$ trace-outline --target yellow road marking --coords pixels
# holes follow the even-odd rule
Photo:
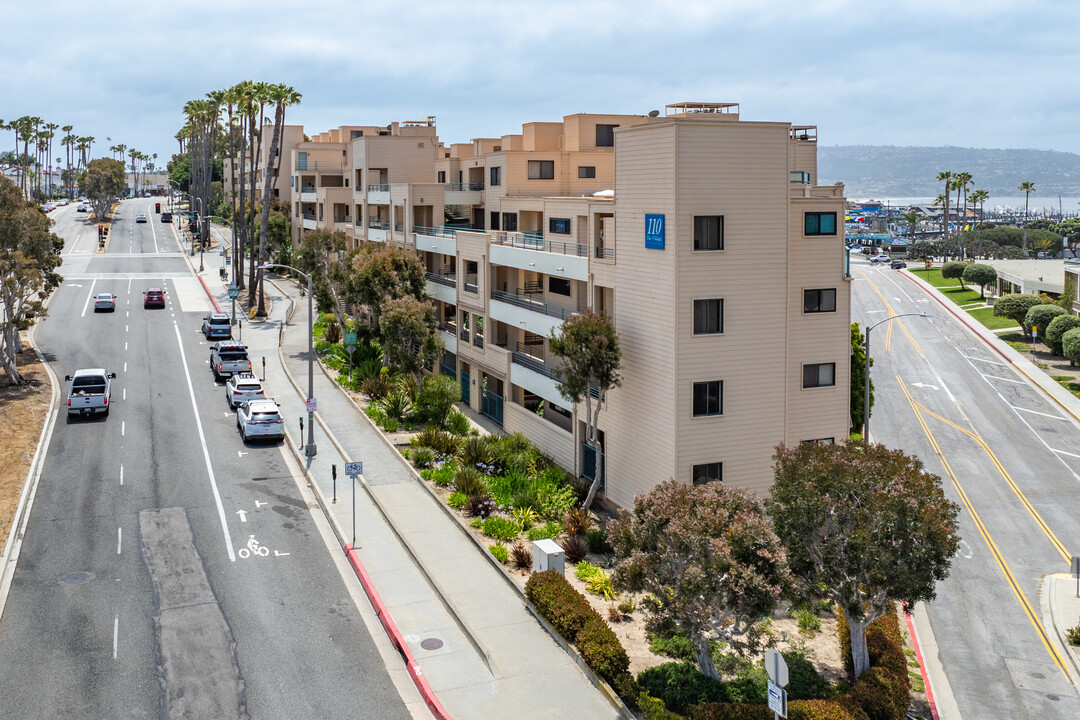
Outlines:
[[[915,340],[908,331],[901,320],[896,320],[888,323],[888,330],[886,336],[885,349],[887,352],[890,348],[891,333],[894,322],[897,324],[910,341],[919,354],[923,356],[923,352]],[[863,270],[857,269],[868,282],[885,306],[890,316],[897,314],[885,298],[877,286]]]
[[[1018,584],[1010,569],[952,469],[923,416],[923,409],[914,399],[899,376],[895,376],[925,434],[942,463],[964,505],[992,554],[1002,574],[1040,638],[1043,645],[1070,684],[1076,684],[1064,661],[1051,641],[1046,631]]]

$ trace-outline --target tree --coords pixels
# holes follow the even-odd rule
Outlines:
[[[974,225],[974,236],[977,241],[978,238],[978,230],[984,215],[983,210],[983,206],[985,202],[990,196],[988,191],[984,189],[977,189],[971,193],[970,198],[973,206],[977,206],[979,209],[979,215],[980,223]]]
[[[2,311],[0,318],[0,360],[10,384],[21,384],[22,379],[17,367],[17,354],[21,347],[19,333],[33,325],[36,320],[45,314],[44,302],[63,279],[55,271],[63,261],[60,254],[64,242],[49,230],[52,222],[38,206],[25,200],[19,188],[7,178],[0,177],[0,304]]]
[[[80,190],[88,198],[98,219],[104,220],[113,201],[120,196],[125,186],[125,167],[122,161],[109,158],[99,158],[89,162],[86,170],[80,179]]]
[[[964,285],[964,271],[969,263],[955,261],[944,263],[941,269],[941,274],[944,279],[960,279],[961,289],[967,289]]]
[[[456,380],[448,375],[441,374],[425,376],[417,400],[417,405],[423,414],[430,422],[439,427],[444,427],[451,411],[456,403],[461,397],[461,386]]]
[[[762,500],[748,491],[716,482],[696,486],[669,479],[635,498],[633,513],[624,512],[609,527],[609,537],[618,560],[612,580],[615,588],[647,594],[643,604],[653,626],[669,623],[682,630],[692,642],[701,672],[717,680],[720,676],[711,656],[710,636],[722,636],[738,647],[756,622],[770,614],[791,584],[780,541],[772,530]]]
[[[302,96],[291,87],[282,84],[268,86],[268,99],[275,104],[274,122],[267,163],[264,170],[262,204],[260,223],[258,260],[260,268],[264,261],[265,243],[271,202],[282,162],[282,155],[279,151],[284,125],[286,107],[298,104]],[[258,277],[259,286],[257,315],[263,318],[266,314],[262,290],[263,284],[263,275],[260,269]]]
[[[1080,364],[1080,328],[1074,328],[1065,332],[1062,338],[1062,354],[1069,360],[1071,365],[1075,366]]]
[[[1022,249],[1026,251],[1027,249],[1027,227],[1029,198],[1031,193],[1035,191],[1035,186],[1033,182],[1028,181],[1024,181],[1016,188],[1025,193],[1024,233]]]
[[[379,327],[383,306],[389,300],[404,297],[411,297],[417,300],[426,299],[426,270],[418,255],[413,251],[386,245],[364,244],[351,258],[351,273],[345,276],[344,294],[348,302],[359,305],[370,327]]]
[[[851,327],[850,386],[850,416],[852,432],[861,432],[864,425],[864,410],[866,370],[866,355],[864,337],[860,329],[859,323],[852,323]],[[870,405],[872,409],[874,402],[874,386],[871,378],[870,385]],[[874,361],[871,357],[868,364],[873,367]]]
[[[1074,316],[1070,314],[1062,314],[1053,318],[1046,327],[1044,335],[1044,342],[1051,350],[1052,354],[1062,354],[1062,340],[1063,336],[1066,332],[1075,328],[1080,327],[1080,318]]]
[[[1056,305],[1043,303],[1030,308],[1024,319],[1023,324],[1024,330],[1030,336],[1033,328],[1038,328],[1041,332],[1045,333],[1047,327],[1053,319],[1066,313],[1064,309]]]
[[[910,228],[909,235],[912,245],[916,244],[916,234],[918,225],[920,221],[919,213],[913,209],[900,214],[900,217],[908,223]]]
[[[993,316],[1006,317],[1013,320],[1019,325],[1024,325],[1026,315],[1031,308],[1044,304],[1042,299],[1038,295],[1013,293],[1001,296],[993,303]],[[1028,335],[1028,328],[1024,327],[1024,332]]]
[[[1055,223],[1050,230],[1062,236],[1069,249],[1075,252],[1076,243],[1080,243],[1080,217],[1069,218],[1059,223]]]
[[[948,241],[950,220],[949,213],[949,208],[950,194],[953,177],[952,171],[940,171],[937,176],[937,181],[944,181],[943,206],[943,238]]]
[[[985,299],[985,286],[995,282],[997,279],[997,272],[992,266],[981,264],[972,263],[967,265],[964,269],[962,275],[962,279],[970,283],[980,285],[980,300]]]
[[[851,648],[856,678],[870,667],[864,630],[871,622],[892,609],[892,603],[899,600],[909,605],[935,598],[935,583],[947,576],[951,558],[960,543],[955,529],[959,506],[945,497],[939,477],[925,471],[921,460],[880,444],[847,442],[835,444],[803,443],[793,447],[778,446],[774,459],[776,478],[768,504],[776,532],[788,554],[790,570],[803,582],[799,590],[808,597],[823,593],[843,609],[851,629]]]
[[[294,249],[293,265],[299,269],[312,275],[313,289],[317,298],[327,298],[326,304],[320,301],[319,310],[324,312],[328,310],[334,313],[340,327],[344,328],[348,325],[342,307],[344,299],[339,290],[343,282],[348,263],[339,262],[338,258],[346,251],[347,239],[343,232],[319,229],[302,235],[300,246]]]
[[[1063,290],[1056,304],[1066,310],[1067,312],[1072,313],[1073,307],[1073,303],[1077,296],[1076,289],[1076,275],[1066,271],[1064,281]]]
[[[909,245],[908,252],[909,257],[925,260],[931,260],[936,257],[941,257],[945,254],[942,249],[942,243],[921,240]]]
[[[413,375],[419,380],[423,367],[434,364],[441,356],[444,350],[443,344],[437,334],[435,309],[430,301],[424,301],[411,297],[401,297],[386,302],[379,325],[384,353],[387,363]]]
[[[594,449],[595,462],[593,478],[583,506],[586,510],[591,506],[601,482],[604,468],[602,463],[603,449],[599,436],[598,417],[608,390],[620,386],[621,347],[615,328],[607,316],[588,309],[583,313],[572,315],[563,322],[558,332],[550,341],[550,351],[563,362],[554,371],[561,396],[575,404],[584,401],[586,406],[587,443]]]

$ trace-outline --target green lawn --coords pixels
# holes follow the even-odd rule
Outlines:
[[[1017,327],[1016,322],[1010,318],[993,316],[993,308],[982,308],[973,311],[969,311],[969,315],[991,330],[995,330],[1010,327]]]
[[[945,296],[958,305],[980,302],[980,295],[977,290],[967,289],[961,289],[957,287],[955,288],[944,288],[940,290]]]
[[[922,267],[915,267],[915,262],[909,263],[908,271],[924,280],[935,287],[950,287],[958,285],[959,281],[955,279],[946,279],[941,276],[941,271],[940,267],[932,267],[929,271]]]

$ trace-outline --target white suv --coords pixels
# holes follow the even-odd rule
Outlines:
[[[253,400],[241,404],[237,410],[237,425],[242,439],[245,443],[250,439],[271,439],[280,440],[284,438],[284,422],[279,412],[277,403],[272,400]]]
[[[265,399],[263,387],[258,379],[254,375],[247,373],[238,373],[230,377],[225,386],[225,394],[230,409],[236,409],[238,405],[245,402]]]

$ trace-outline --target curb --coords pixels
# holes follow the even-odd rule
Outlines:
[[[920,645],[918,639],[918,634],[915,628],[911,612],[904,612],[905,618],[908,627],[908,631],[914,647],[916,658],[919,664],[920,671],[931,712],[933,720],[941,720],[936,706],[931,682],[926,669]]]
[[[1074,672],[1080,677],[1080,660],[1065,636],[1063,629],[1059,626],[1057,621],[1058,615],[1055,588],[1056,583],[1065,579],[1072,579],[1070,575],[1062,573],[1054,573],[1043,576],[1043,583],[1046,589],[1045,596],[1047,600],[1054,632],[1062,647]]]

